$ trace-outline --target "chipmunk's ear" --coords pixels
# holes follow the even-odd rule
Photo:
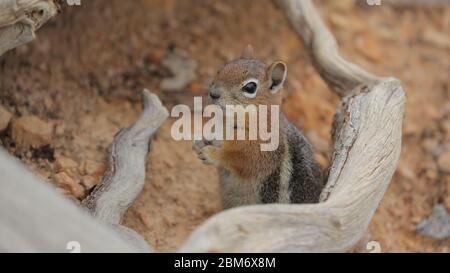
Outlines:
[[[247,45],[243,52],[242,53],[241,58],[246,59],[253,59],[254,51],[253,47],[251,45]]]
[[[269,91],[273,94],[277,92],[282,88],[286,78],[287,74],[287,67],[285,63],[279,61],[274,63],[268,68],[268,76],[269,82],[268,80]]]

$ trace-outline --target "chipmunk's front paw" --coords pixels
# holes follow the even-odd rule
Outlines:
[[[195,140],[193,144],[193,149],[196,153],[198,157],[204,164],[209,165],[216,164],[217,162],[217,150],[221,147],[221,143],[215,141],[199,140]]]

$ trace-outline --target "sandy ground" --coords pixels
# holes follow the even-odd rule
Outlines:
[[[246,44],[253,44],[258,57],[267,62],[280,59],[288,63],[289,73],[283,108],[290,120],[303,130],[313,143],[319,163],[327,164],[330,123],[339,98],[330,92],[310,64],[305,50],[281,13],[268,1],[226,1],[99,0],[82,2],[81,7],[69,7],[39,31],[37,41],[9,52],[0,59],[0,105],[13,114],[13,120],[23,116],[34,115],[51,125],[54,130],[50,145],[44,152],[16,143],[9,127],[0,137],[2,145],[77,203],[93,186],[85,181],[98,181],[101,174],[84,170],[86,165],[103,166],[107,149],[118,129],[132,123],[140,111],[139,94],[144,86],[157,93],[167,107],[180,103],[192,104],[192,95],[201,95],[217,69],[224,62],[238,56]],[[448,81],[450,74],[450,8],[409,8],[395,9],[386,5],[362,8],[353,5],[351,1],[323,1],[317,1],[321,12],[341,45],[343,54],[370,71],[383,76],[394,76],[400,79],[407,94],[407,103],[402,154],[398,170],[370,226],[373,239],[380,242],[382,251],[421,251],[450,252],[450,241],[426,238],[415,233],[415,226],[429,215],[435,203],[445,203],[450,209],[450,175],[437,168],[440,157],[450,150],[450,94]],[[142,234],[152,246],[161,251],[174,251],[202,221],[221,210],[218,195],[217,175],[214,168],[202,165],[191,150],[191,142],[175,142],[169,134],[172,120],[168,120],[156,135],[148,158],[146,187],[125,218],[125,224]],[[181,91],[160,91],[159,82],[171,75],[163,63],[167,54],[181,49],[191,59],[198,63],[195,79]],[[75,165],[68,174],[80,187],[64,187],[54,174],[61,172],[61,158],[69,158]]]

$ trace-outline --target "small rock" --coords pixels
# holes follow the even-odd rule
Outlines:
[[[64,123],[60,123],[56,125],[55,130],[55,134],[58,136],[60,136],[64,135],[64,134],[66,130],[66,125]]]
[[[214,2],[213,8],[215,12],[219,13],[220,14],[229,15],[233,13],[233,10],[231,6],[225,2],[223,2],[217,1],[219,2]]]
[[[12,117],[12,114],[2,106],[0,104],[0,131],[2,131],[6,129]]]
[[[433,152],[439,145],[438,140],[435,138],[425,138],[421,143],[421,145],[427,153],[433,153]]]
[[[47,110],[51,111],[54,107],[54,105],[53,100],[49,97],[45,97],[44,100],[44,104],[47,109]]]
[[[12,137],[18,145],[29,145],[35,147],[43,146],[50,144],[52,135],[52,126],[48,123],[42,120],[35,116],[24,116],[12,121]]]
[[[74,169],[78,168],[78,166],[77,162],[76,162],[70,158],[63,156],[57,156],[55,163],[56,171],[62,171],[70,169]]]
[[[419,125],[413,122],[405,122],[405,124],[403,128],[403,132],[405,136],[418,135],[421,133],[421,129]]]
[[[434,180],[438,179],[439,175],[439,172],[437,164],[434,161],[430,160],[426,160],[420,163],[420,171],[418,172],[423,172],[426,178],[427,178],[430,180]]]
[[[166,58],[162,60],[162,65],[168,69],[171,73],[173,77],[163,79],[161,82],[160,87],[162,91],[181,91],[190,83],[196,78],[196,70],[198,65],[196,60],[187,57],[187,54],[181,51],[177,51],[169,54]]]
[[[446,173],[450,173],[450,151],[448,151],[439,156],[438,163],[439,170]]]
[[[106,170],[106,166],[102,163],[93,160],[89,160],[89,159],[83,162],[80,167],[79,170],[82,175],[87,175],[99,177],[103,175]]]
[[[399,175],[407,179],[412,180],[416,179],[416,176],[413,170],[407,165],[401,162],[399,165],[398,170],[397,170]],[[410,185],[409,183],[408,185]]]
[[[50,179],[52,175],[52,172],[41,168],[36,169],[38,170],[32,170],[34,171],[41,177],[45,179],[47,182],[47,179]]]
[[[81,179],[82,184],[83,184],[88,191],[92,189],[94,187],[100,182],[98,178],[91,176],[90,176],[86,175],[88,176],[83,176]]]
[[[54,178],[55,182],[62,188],[67,190],[71,192],[74,197],[78,198],[83,198],[85,194],[85,191],[83,187],[74,179],[64,172],[60,172],[56,174],[55,173]]]
[[[446,149],[445,145],[440,144],[436,146],[431,150],[431,153],[434,158],[438,158],[445,153]]]
[[[427,219],[423,221],[417,225],[416,229],[419,234],[432,237],[436,239],[442,240],[450,237],[450,218],[446,209],[442,204],[437,204],[433,209],[432,215]]]
[[[425,171],[425,177],[429,179],[430,180],[434,180],[438,179],[439,176],[438,173],[437,169],[435,167],[433,168],[426,168]]]
[[[147,58],[147,60],[151,63],[160,63],[163,58],[163,54],[164,55],[162,51],[154,50]]]
[[[440,118],[440,114],[436,106],[432,104],[427,103],[422,106],[423,108],[424,113],[427,118],[435,120]]]

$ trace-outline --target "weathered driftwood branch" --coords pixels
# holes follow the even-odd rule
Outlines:
[[[4,54],[5,52],[23,44],[34,40],[35,36],[35,31],[42,26],[45,22],[56,14],[58,9],[55,1],[51,0],[0,0],[0,56]]]
[[[56,191],[54,187],[44,182],[27,169],[15,158],[0,147],[0,252],[69,252],[72,243],[74,247],[79,246],[81,252],[135,252],[140,251],[121,238],[107,226],[95,219],[61,194]]]
[[[89,210],[94,217],[110,225],[115,229],[126,239],[143,251],[150,251],[150,249],[145,241],[137,233],[130,229],[120,225],[123,216],[126,211],[132,204],[142,190],[145,182],[145,166],[150,140],[152,136],[169,115],[167,110],[161,103],[157,96],[144,89],[142,98],[143,102],[143,112],[135,124],[128,128],[120,130],[115,137],[110,149],[108,164],[108,168],[100,183],[88,197],[83,201],[83,205]]]
[[[380,80],[380,78],[367,72],[356,65],[346,60],[339,54],[336,39],[326,27],[319,14],[310,0],[303,1],[297,0],[275,0],[275,3],[282,8],[293,28],[300,37],[304,45],[309,52],[314,66],[331,89],[340,95],[343,96],[351,92],[358,86],[362,84],[373,84]]]
[[[239,252],[243,251],[256,252],[341,252],[350,251],[364,236],[371,219],[389,184],[398,162],[401,146],[401,130],[404,111],[405,96],[398,80],[392,78],[382,79],[343,59],[339,54],[335,39],[325,26],[310,0],[280,0],[276,2],[281,6],[312,56],[313,63],[331,89],[344,97],[334,119],[333,130],[334,150],[328,173],[328,180],[319,204],[287,205],[276,204],[242,207],[223,212],[210,219],[195,231],[181,249],[181,251],[198,252]]]

